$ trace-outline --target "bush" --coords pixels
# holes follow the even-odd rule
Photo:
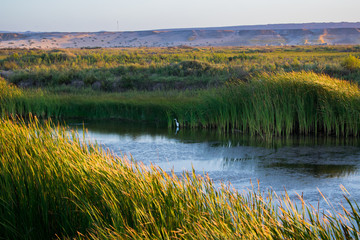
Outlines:
[[[353,71],[360,70],[360,59],[356,58],[355,56],[349,55],[349,56],[345,58],[342,64],[344,68],[349,69],[347,70]]]
[[[21,90],[11,84],[8,84],[4,79],[0,77],[0,102],[9,98],[11,98],[16,97],[21,95]]]
[[[171,74],[171,75],[180,76],[201,76],[204,74],[208,73],[211,69],[211,65],[207,63],[194,60],[192,61],[183,61],[177,64],[170,70]]]

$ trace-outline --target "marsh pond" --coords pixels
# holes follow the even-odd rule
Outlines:
[[[315,206],[327,208],[326,203],[319,192],[319,190],[334,204],[345,203],[343,185],[350,194],[350,199],[360,201],[360,141],[352,138],[308,137],[275,138],[271,140],[265,140],[260,137],[252,137],[238,133],[234,134],[224,134],[217,131],[180,129],[177,133],[174,129],[163,128],[144,124],[105,120],[105,121],[68,122],[70,128],[77,129],[81,137],[83,133],[83,125],[87,130],[86,139],[97,142],[117,155],[131,157],[137,162],[142,162],[146,165],[154,164],[166,171],[173,171],[179,175],[185,170],[195,170],[197,174],[208,174],[216,184],[231,182],[232,186],[240,192],[251,188],[258,188],[258,180],[261,191],[273,190],[279,195],[287,192],[291,198],[296,198],[297,194],[302,195],[305,200]]]

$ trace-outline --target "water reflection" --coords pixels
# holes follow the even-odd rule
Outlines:
[[[307,137],[275,138],[266,141],[261,138],[238,134],[225,134],[217,131],[201,130],[189,130],[181,129],[177,132],[173,129],[161,128],[157,126],[114,121],[84,122],[88,132],[88,138],[103,144],[115,153],[121,155],[132,155],[136,161],[141,161],[147,164],[153,163],[167,171],[173,170],[178,173],[194,168],[198,173],[207,173],[216,182],[226,182],[231,181],[232,185],[239,190],[251,188],[250,180],[259,180],[261,185],[264,189],[270,187],[276,191],[283,191],[285,187],[290,194],[298,193],[303,194],[305,199],[316,202],[320,198],[316,188],[318,188],[333,201],[343,199],[339,185],[344,185],[355,198],[360,200],[359,170],[360,164],[360,145],[358,140],[353,138]],[[82,126],[74,125],[79,123],[69,123],[71,127],[78,128],[81,135]]]
[[[289,171],[300,171],[305,172],[310,175],[312,175],[315,177],[323,178],[346,177],[356,173],[358,169],[355,165],[328,165],[312,164],[290,163],[281,163],[277,162],[264,167],[267,167],[272,169],[281,168],[279,169],[284,168],[291,170]]]

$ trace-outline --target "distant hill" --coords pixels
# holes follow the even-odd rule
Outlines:
[[[341,28],[360,28],[360,22],[351,23],[347,22],[334,23],[330,22],[331,23],[301,23],[277,24],[255,25],[233,26],[216,27],[200,28],[194,28],[172,29],[167,29],[168,30],[176,31],[177,30],[284,30],[284,29],[288,30],[293,29],[291,30],[300,29],[318,29]],[[167,30],[163,29],[161,30]]]
[[[46,32],[42,33],[36,32],[24,32],[20,33],[0,32],[0,48],[43,48],[47,49],[56,48],[79,48],[86,47],[90,48],[99,47],[167,47],[184,45],[193,46],[264,46],[269,45],[273,46],[286,45],[334,45],[347,44],[356,45],[360,44],[360,22],[356,23],[351,23],[344,22],[340,23],[314,23],[292,24],[278,24],[243,26],[216,27],[208,28],[166,29],[159,30],[114,32]]]

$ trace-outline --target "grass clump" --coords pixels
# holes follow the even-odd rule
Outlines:
[[[21,90],[11,84],[8,84],[1,76],[0,78],[0,105],[1,109],[0,116],[3,116],[9,113],[16,112],[16,106],[14,100],[15,99],[19,98],[22,94]]]
[[[351,71],[360,70],[360,59],[355,57],[355,56],[350,55],[344,59],[343,63],[342,63],[345,68]]]
[[[1,76],[0,78],[0,101],[2,101],[8,99],[12,99],[21,95],[21,90],[19,89],[15,86],[11,84],[8,84]]]
[[[359,209],[349,201],[350,210],[339,213],[321,214],[303,202],[299,208],[288,196],[278,197],[273,193],[261,193],[254,190],[241,194],[224,185],[217,189],[209,178],[186,172],[181,178],[172,173],[167,173],[153,166],[149,167],[113,155],[103,150],[98,146],[82,142],[74,132],[69,133],[63,128],[54,126],[49,122],[40,126],[37,120],[31,118],[28,124],[21,120],[0,119],[0,239],[47,239],[58,238],[69,239],[73,238],[80,239],[305,239],[334,238],[339,239],[358,238]]]

